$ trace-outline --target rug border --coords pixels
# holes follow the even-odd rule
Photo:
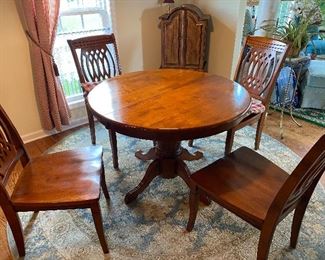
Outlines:
[[[292,115],[295,116],[295,117],[305,121],[321,127],[325,128],[325,121],[324,123],[316,121],[313,121],[313,120],[306,117],[305,117],[299,113],[294,110],[293,108]],[[269,105],[271,106],[269,107],[278,112],[281,112],[282,110],[282,108],[276,105]],[[289,115],[291,114],[289,109],[285,108],[283,110],[285,114]]]

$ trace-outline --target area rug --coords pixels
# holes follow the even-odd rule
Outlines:
[[[294,108],[293,115],[296,117],[304,120],[315,124],[319,126],[325,127],[325,110],[308,108],[296,108],[295,110]]]
[[[293,112],[292,110],[292,115],[295,117],[322,127],[325,127],[325,110],[309,108],[294,108]],[[284,109],[284,113],[289,114],[290,114],[290,110],[286,108]],[[278,110],[276,111],[281,111],[281,109],[277,107],[271,106],[272,108]]]
[[[169,180],[156,178],[142,194],[129,206],[125,205],[123,200],[126,193],[140,182],[149,163],[138,160],[134,156],[134,152],[139,149],[145,150],[151,147],[152,141],[145,141],[118,135],[118,142],[120,170],[116,171],[112,166],[111,154],[108,144],[107,133],[104,128],[98,125],[96,130],[99,143],[104,146],[104,154],[106,177],[111,199],[108,203],[102,195],[101,204],[105,233],[110,253],[103,255],[94,226],[90,210],[47,211],[36,214],[30,213],[20,213],[24,229],[26,249],[26,259],[246,259],[255,259],[258,240],[260,232],[231,213],[214,203],[209,206],[200,205],[197,220],[193,230],[190,234],[184,230],[188,219],[188,204],[189,192],[187,187],[181,179],[177,178]],[[312,197],[303,222],[297,247],[294,251],[289,248],[290,229],[292,214],[279,224],[276,230],[270,252],[270,259],[325,259],[325,192],[323,187],[318,185]],[[279,142],[264,134],[259,152],[290,173],[300,160],[298,156]],[[195,140],[195,147],[189,150],[194,151],[198,149],[204,152],[204,159],[187,163],[191,171],[198,169],[221,157],[224,151],[225,133],[213,137]],[[82,128],[66,138],[48,152],[58,151],[89,145],[90,141],[88,128]],[[236,133],[234,148],[244,146],[253,147],[255,130],[248,127]],[[10,237],[10,248],[17,254],[12,236],[8,230]]]

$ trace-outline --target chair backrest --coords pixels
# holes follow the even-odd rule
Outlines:
[[[72,53],[73,57],[77,70],[80,82],[82,83],[91,82],[98,82],[121,74],[118,51],[116,42],[114,34],[110,34],[108,35],[101,35],[85,37],[67,41]]]
[[[6,184],[9,179],[11,174],[17,163],[20,160],[23,166],[24,166],[31,160],[24,146],[23,142],[16,129],[12,123],[4,110],[0,104],[0,207],[8,207],[9,196],[6,190]]]
[[[301,201],[308,202],[308,201],[316,186],[318,182],[325,170],[325,133],[304,157],[289,177],[281,188],[273,202],[269,210],[268,215],[273,211],[272,215],[277,217],[279,222],[280,221],[295,208]],[[277,212],[275,216],[273,212]]]
[[[274,39],[256,36],[248,36],[245,40],[235,74],[235,78],[234,80],[242,85],[247,89],[251,96],[260,100],[267,106],[269,103],[272,92],[278,75],[282,65],[287,55],[289,48],[289,44]]]

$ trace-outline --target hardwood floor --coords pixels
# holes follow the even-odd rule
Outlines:
[[[265,126],[262,133],[265,133],[284,144],[301,157],[303,157],[322,135],[325,134],[325,128],[318,126],[299,119],[295,119],[303,126],[301,127],[297,126],[288,115],[284,115],[283,125],[284,137],[282,140],[280,137],[280,130],[279,126],[280,120],[280,112],[273,112],[268,115]],[[325,175],[324,173],[320,181],[325,188]]]
[[[25,144],[25,146],[31,158],[34,158],[39,156],[45,152],[48,149],[66,137],[70,135],[76,131],[77,130],[83,128],[88,129],[88,124],[85,125],[81,126],[80,126],[76,128],[70,129],[61,133],[50,136]],[[91,145],[90,142],[89,145]]]
[[[279,130],[280,114],[277,112],[271,112],[273,113],[268,115],[263,132],[273,137],[287,146],[301,157],[303,157],[320,136],[325,133],[325,129],[306,122],[301,120],[297,120],[304,126],[299,127],[293,122],[289,116],[285,115],[284,120],[284,139],[280,139],[280,128]],[[43,138],[27,144],[26,147],[29,153],[32,158],[39,156],[49,148],[54,145],[67,136],[73,133],[77,129],[75,128],[56,135]],[[0,209],[0,259],[10,259],[10,253],[8,249],[6,237],[6,227],[5,222]],[[321,183],[325,186],[325,175],[322,175]],[[88,126],[86,125],[76,128],[88,128]]]
[[[315,142],[319,139],[321,135],[325,134],[325,128],[315,125],[299,119],[295,119],[303,126],[301,127],[297,126],[292,119],[288,115],[284,115],[284,120],[283,127],[284,137],[282,140],[280,137],[280,130],[279,126],[280,120],[280,112],[273,112],[268,115],[267,121],[263,132],[266,133],[287,146],[301,157],[303,157],[309,150]]]

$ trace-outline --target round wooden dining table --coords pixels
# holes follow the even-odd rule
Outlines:
[[[246,89],[237,83],[223,77],[198,71],[174,69],[161,69],[149,71],[142,71],[124,74],[104,81],[95,87],[89,94],[87,100],[94,116],[108,129],[128,136],[155,141],[155,145],[148,155],[143,155],[144,159],[152,158],[153,160],[148,167],[144,176],[139,185],[127,193],[124,202],[129,203],[135,199],[151,182],[158,175],[164,178],[172,178],[179,176],[183,179],[190,189],[194,189],[195,185],[191,179],[191,174],[184,161],[191,158],[188,151],[181,146],[181,141],[211,136],[230,129],[238,123],[249,109],[250,103],[250,96]],[[137,156],[141,158],[141,153]]]

